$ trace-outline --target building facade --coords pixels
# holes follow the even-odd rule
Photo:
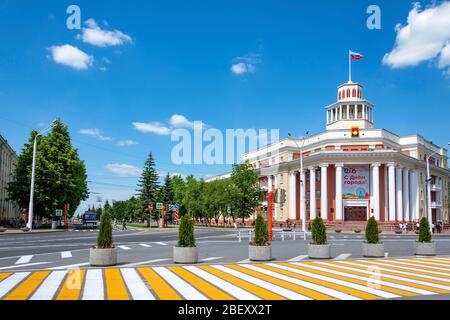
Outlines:
[[[13,177],[13,173],[17,162],[17,155],[5,139],[0,135],[0,223],[10,219],[14,219],[19,217],[20,212],[18,207],[14,205],[14,203],[8,200],[8,195],[6,189],[7,184],[11,181]]]
[[[416,222],[423,216],[427,216],[427,190],[426,157],[430,158],[431,186],[430,191],[433,222],[449,223],[448,192],[450,177],[447,150],[436,145],[419,135],[399,136],[387,130],[375,128],[374,105],[363,98],[363,85],[351,81],[338,87],[337,102],[325,107],[326,119],[326,131],[300,139],[286,138],[252,152],[244,154],[243,160],[251,163],[260,178],[260,184],[264,191],[275,191],[277,202],[274,209],[274,219],[278,221],[301,220],[304,212],[308,221],[320,215],[326,222],[362,222],[373,216],[381,223]]]

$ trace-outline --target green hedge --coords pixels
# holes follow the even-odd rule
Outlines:
[[[423,217],[422,217],[420,221],[419,228],[419,242],[431,242],[432,240],[432,238],[430,230],[430,226],[428,221],[427,218]]]
[[[265,224],[264,218],[260,215],[259,214],[255,222],[255,237],[253,243],[252,241],[252,245],[261,246],[265,246],[268,244],[269,240],[268,228],[266,222]]]
[[[312,244],[320,245],[324,245],[327,244],[327,239],[326,228],[321,217],[316,217],[312,223]]]
[[[369,220],[366,226],[365,236],[366,238],[367,243],[371,244],[375,244],[379,243],[379,232],[378,225],[374,217],[372,216]]]
[[[196,244],[194,232],[194,224],[189,215],[190,214],[185,214],[181,219],[179,229],[178,247],[196,247]]]
[[[110,209],[106,208],[105,208],[102,213],[100,221],[100,227],[97,239],[97,247],[102,249],[111,248],[113,247],[112,230],[112,226],[110,214]]]

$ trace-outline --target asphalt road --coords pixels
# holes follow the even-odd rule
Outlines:
[[[89,267],[89,248],[96,242],[97,230],[91,231],[71,231],[54,233],[5,235],[0,235],[0,271],[13,271],[47,269],[64,269],[76,267]],[[120,266],[167,265],[172,264],[172,248],[176,243],[178,235],[176,230],[144,230],[114,231],[114,238],[115,244],[118,249],[118,260]],[[211,230],[196,230],[196,236],[200,257],[200,263],[221,263],[244,262],[248,257],[248,237],[239,242],[235,231]],[[276,233],[277,237],[273,243],[273,256],[278,261],[300,261],[307,260],[307,244],[309,240],[305,241],[298,235],[295,241],[286,235],[285,241],[281,241],[280,234]],[[332,245],[332,257],[341,260],[362,258],[361,251],[361,245],[364,235],[329,234],[329,241]],[[413,257],[413,249],[416,236],[381,235],[385,246],[388,257]],[[438,255],[450,255],[450,237],[436,237]]]

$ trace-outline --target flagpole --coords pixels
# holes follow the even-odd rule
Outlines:
[[[352,82],[352,78],[351,73],[352,73],[351,64],[351,52],[349,49],[348,61],[349,59],[349,82]]]

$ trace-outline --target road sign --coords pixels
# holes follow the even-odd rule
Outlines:
[[[163,203],[157,203],[156,206],[157,209],[160,210],[163,208]]]
[[[63,210],[61,209],[56,209],[55,214],[57,217],[62,217],[63,215]]]
[[[175,203],[173,206],[174,211],[175,210],[179,209],[179,204]]]

